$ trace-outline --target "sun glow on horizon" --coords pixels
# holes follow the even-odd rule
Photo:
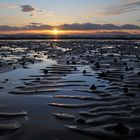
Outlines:
[[[9,34],[45,34],[57,36],[60,35],[77,35],[88,34],[92,35],[92,34],[96,35],[105,34],[105,35],[109,33],[125,33],[136,34],[140,34],[140,30],[118,30],[120,31],[116,30],[63,30],[57,29],[53,29],[51,30],[21,30],[15,31],[17,30],[13,31],[15,30],[11,31],[0,31],[1,36],[2,35]]]
[[[55,35],[61,34],[61,31],[57,29],[54,29],[50,32]]]

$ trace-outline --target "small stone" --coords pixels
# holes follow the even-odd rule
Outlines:
[[[106,77],[107,75],[107,73],[103,72],[101,73],[99,73],[98,76],[102,77]]]
[[[69,60],[67,60],[66,64],[69,65]]]
[[[96,88],[96,87],[93,83],[92,86],[91,85],[90,90],[95,90]]]
[[[124,93],[128,93],[128,88],[126,87],[124,87],[123,90]]]
[[[86,75],[86,70],[85,71],[84,69],[83,74]]]
[[[74,67],[75,72],[77,69],[77,67]]]
[[[125,69],[127,71],[130,69],[126,66]]]
[[[34,61],[32,59],[31,63],[34,64]]]
[[[83,119],[80,118],[75,121],[79,124],[85,124],[86,123],[84,119]]]
[[[137,87],[140,88],[140,84],[139,83]]]
[[[123,65],[127,65],[126,61],[125,63],[124,61]]]
[[[128,69],[133,70],[134,70],[134,67],[131,67]]]
[[[96,68],[100,68],[100,65],[97,61],[95,64]]]
[[[117,124],[116,126],[114,126],[113,130],[114,132],[119,134],[128,135],[129,133],[129,128],[125,125],[121,123]]]
[[[126,93],[125,95],[128,96],[133,97],[137,96],[133,93]]]
[[[16,69],[15,65],[13,68],[14,69]]]
[[[109,71],[108,69],[106,73],[110,74],[110,70]]]
[[[40,81],[40,78],[36,78],[37,81]]]
[[[124,79],[124,76],[122,75],[121,74],[120,79]]]
[[[72,57],[72,60],[75,60],[75,57]]]
[[[71,62],[73,63],[71,64],[76,65],[76,62],[74,61]]]
[[[24,66],[25,64],[25,62],[22,62],[21,65]]]
[[[5,88],[0,86],[0,89],[4,89]]]
[[[114,62],[115,63],[117,63],[117,59],[115,57]]]
[[[136,74],[140,76],[140,72],[139,72]]]
[[[43,72],[44,74],[48,74],[48,70],[46,68]]]
[[[9,80],[10,79],[5,79],[5,82],[8,82]]]
[[[94,63],[94,60],[90,60],[90,63]]]

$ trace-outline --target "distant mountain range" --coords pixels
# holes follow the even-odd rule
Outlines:
[[[131,34],[124,32],[110,32],[112,33],[106,32],[107,33],[103,32],[103,33],[101,32],[97,34],[84,34],[80,35],[82,34],[68,35],[52,35],[36,34],[18,34],[12,35],[14,34],[10,35],[0,35],[0,39],[2,40],[19,39],[140,39],[140,34],[137,35]]]

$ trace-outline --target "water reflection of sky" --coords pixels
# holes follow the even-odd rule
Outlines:
[[[4,73],[0,74],[0,83],[1,81],[0,85],[5,87],[5,90],[9,89],[8,90],[15,88],[13,87],[22,86],[24,83],[19,79],[28,78],[30,74],[31,75],[37,75],[40,71],[41,68],[44,68],[53,64],[56,64],[56,61],[50,59],[46,59],[43,61],[35,64],[31,64],[28,69],[26,69],[20,68],[13,71],[11,71]],[[6,83],[1,83],[4,81],[6,80],[4,79],[8,79],[10,80]]]

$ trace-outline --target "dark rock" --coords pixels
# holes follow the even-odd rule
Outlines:
[[[96,87],[93,83],[92,86],[91,85],[90,90],[95,90],[96,88]]]
[[[115,57],[114,62],[117,63],[117,59]]]
[[[24,66],[25,64],[25,62],[22,62],[21,65]]]
[[[115,127],[114,125],[113,131],[116,133],[124,135],[129,135],[129,128],[125,125],[121,123],[117,124]]]
[[[107,73],[103,72],[101,73],[99,73],[98,76],[102,77],[106,77],[107,75]]]
[[[94,63],[94,60],[90,60],[90,63]]]
[[[69,65],[69,60],[67,60],[66,64]]]
[[[13,68],[14,69],[16,69],[15,65]]]
[[[133,70],[134,70],[134,67],[131,67],[128,69]]]
[[[32,59],[31,63],[34,64],[34,61]]]
[[[85,124],[86,123],[84,119],[83,119],[80,118],[75,121],[79,124]]]
[[[85,71],[84,69],[83,74],[86,75],[86,70]]]
[[[77,67],[74,67],[75,72],[77,69]]]
[[[36,78],[37,81],[40,81],[40,78]]]
[[[97,61],[95,64],[96,68],[100,68],[100,65]]]
[[[128,88],[126,87],[124,87],[123,90],[124,93],[128,93]]]
[[[46,68],[43,72],[44,74],[48,74],[48,70]]]
[[[120,79],[122,79],[123,81],[124,77],[123,74],[122,76],[121,74]]]
[[[133,97],[137,96],[133,93],[126,93],[125,95],[128,96]]]
[[[106,73],[110,74],[110,70],[109,71],[108,69]]]
[[[72,60],[75,60],[75,57],[72,57]]]
[[[136,74],[140,76],[140,72],[139,72]]]
[[[27,66],[23,66],[24,69],[28,69],[28,67]]]
[[[125,70],[128,71],[129,71],[129,69],[126,65]]]
[[[4,89],[5,88],[0,86],[0,89]]]
[[[5,82],[8,82],[9,80],[10,79],[5,79]]]
[[[140,88],[140,84],[139,83],[137,87]]]
[[[76,62],[74,61],[71,62],[73,63],[71,64],[76,65]]]
[[[107,55],[110,57],[114,57],[114,55],[112,54]]]
[[[125,63],[124,61],[123,65],[127,65],[126,61]]]

